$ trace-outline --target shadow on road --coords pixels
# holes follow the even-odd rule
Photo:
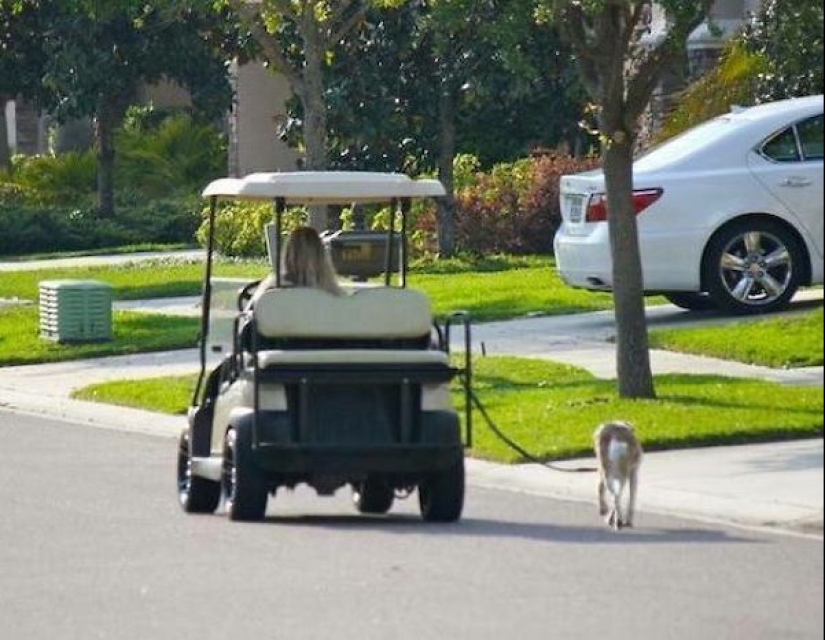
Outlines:
[[[557,525],[545,523],[523,522],[477,518],[465,518],[458,523],[446,524],[427,523],[412,515],[392,515],[384,516],[350,516],[316,515],[270,516],[261,524],[285,527],[329,528],[338,532],[350,531],[358,532],[379,530],[404,535],[412,534],[424,536],[455,536],[473,538],[514,538],[558,544],[562,543],[589,544],[688,544],[755,543],[754,539],[737,536],[725,531],[699,528],[654,528],[642,527],[615,532],[602,525],[586,526]]]

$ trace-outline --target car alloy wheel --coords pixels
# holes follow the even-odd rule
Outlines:
[[[722,308],[737,314],[749,314],[770,312],[784,307],[795,293],[799,285],[800,252],[795,238],[780,225],[767,221],[746,221],[723,230],[712,242],[708,255],[708,288],[712,297]]]

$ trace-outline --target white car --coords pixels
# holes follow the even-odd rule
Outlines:
[[[662,293],[674,304],[689,309],[717,308],[739,314],[764,313],[784,307],[799,287],[823,283],[823,95],[776,102],[744,109],[735,108],[729,113],[695,127],[638,158],[634,164],[634,188],[645,293]],[[613,281],[608,232],[604,174],[598,171],[563,177],[559,188],[563,222],[553,242],[559,275],[571,286],[595,290],[611,290]]]

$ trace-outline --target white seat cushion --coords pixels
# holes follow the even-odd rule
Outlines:
[[[362,289],[351,295],[334,295],[318,289],[296,287],[269,290],[256,302],[254,311],[259,334],[268,338],[391,339],[417,338],[429,334],[432,324],[432,314],[430,302],[427,296],[418,290],[383,287]]]

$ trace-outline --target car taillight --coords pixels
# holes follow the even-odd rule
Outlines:
[[[590,223],[603,222],[608,219],[608,203],[606,194],[596,194],[591,196],[589,201],[585,220]],[[633,199],[636,215],[638,215],[654,203],[663,195],[663,189],[646,189],[634,191],[633,195]]]

